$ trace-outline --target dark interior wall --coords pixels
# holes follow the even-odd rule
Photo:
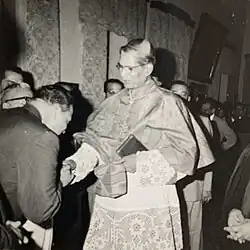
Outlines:
[[[240,73],[241,59],[243,43],[245,30],[246,18],[246,12],[247,0],[238,1],[232,0],[223,1],[223,0],[215,1],[217,0],[213,0],[209,1],[205,1],[204,8],[219,21],[226,27],[230,30],[227,37],[229,47],[227,49],[231,55],[232,60],[228,60],[230,55],[221,58],[220,64],[217,70],[219,74],[225,73],[229,75],[228,90],[228,100],[232,102],[236,102],[238,98],[239,81]],[[231,68],[230,72],[227,71],[227,68]],[[223,53],[227,53],[226,51]]]
[[[250,76],[250,55],[248,52],[247,55],[246,53],[244,57],[245,59],[245,66],[243,76],[243,80],[244,86],[243,91],[244,89],[242,98],[244,102],[244,103],[249,104],[250,104],[250,86],[249,82]]]
[[[4,63],[3,59],[4,53],[3,46],[4,48],[3,43],[4,45],[3,40],[4,39],[0,39],[0,48],[3,48],[0,51],[0,76],[2,75],[3,71]],[[3,37],[3,3],[4,2],[0,1],[0,24],[1,22],[0,29],[0,37]]]
[[[19,34],[21,34],[20,28],[18,22],[17,23],[15,12],[16,14],[16,9],[15,0],[2,0],[0,3],[1,22],[0,33],[1,31],[0,37],[1,37],[0,41],[1,45],[1,64],[0,68],[1,73],[0,74],[2,78],[4,70],[7,67],[11,66],[16,65],[19,58],[22,52],[22,47],[19,38]]]

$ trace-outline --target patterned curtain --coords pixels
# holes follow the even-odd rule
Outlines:
[[[59,7],[58,0],[52,0],[48,1],[44,0],[26,0],[26,44],[25,55],[22,67],[23,69],[32,73],[34,77],[35,83],[35,87],[38,87],[44,85],[52,84],[59,81],[59,35],[59,17],[58,13]]]
[[[188,63],[189,53],[191,48],[192,38],[194,30],[186,25],[183,21],[178,20],[177,18],[170,15],[169,16],[170,23],[169,28],[169,32],[168,49],[175,55],[177,68],[177,73],[174,79],[178,79],[182,80],[187,81],[188,75]]]
[[[151,14],[149,34],[149,40],[151,41],[155,48],[160,48],[159,55],[157,53],[157,59],[159,64],[155,65],[158,67],[156,75],[160,78],[165,87],[169,87],[169,82],[174,79],[178,79],[186,81],[188,73],[188,61],[189,53],[191,45],[193,30],[187,26],[184,22],[171,15],[172,14],[167,14],[157,9],[151,9]]]
[[[80,87],[83,94],[94,106],[98,106],[103,99],[103,84],[106,79],[107,69],[107,56],[108,52],[107,50],[108,46],[107,41],[107,31],[112,31],[119,35],[123,35],[129,39],[139,37],[143,37],[146,11],[146,1],[142,0],[128,0],[124,1],[118,0],[79,0],[79,17],[82,33],[82,83]]]

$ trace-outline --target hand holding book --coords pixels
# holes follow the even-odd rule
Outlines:
[[[131,154],[127,156],[124,156],[121,160],[117,161],[116,161],[112,164],[123,164],[127,172],[131,173],[135,173],[136,169],[136,154]]]
[[[134,173],[136,170],[136,153],[140,151],[147,151],[147,149],[135,136],[131,134],[122,144],[117,150],[117,154],[122,158],[117,164],[123,163],[125,167],[127,172]]]
[[[128,136],[128,137],[121,145],[117,150],[117,154],[121,157],[127,156],[132,154],[136,154],[139,151],[147,151],[148,149],[132,134]]]

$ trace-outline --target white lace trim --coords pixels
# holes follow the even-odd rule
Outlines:
[[[132,212],[114,211],[108,210],[96,204],[95,205],[90,225],[83,249],[86,250],[94,249],[99,250],[119,250],[117,249],[126,250],[179,250],[183,248],[182,239],[181,224],[179,207],[172,206],[159,209],[150,209],[142,211],[130,211]]]

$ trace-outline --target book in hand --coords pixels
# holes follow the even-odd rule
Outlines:
[[[132,134],[128,136],[128,137],[116,151],[118,155],[122,158],[122,157],[127,156],[131,154],[135,154],[139,151],[145,151],[149,150]]]

